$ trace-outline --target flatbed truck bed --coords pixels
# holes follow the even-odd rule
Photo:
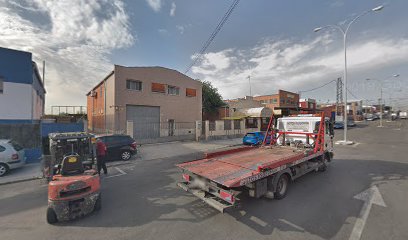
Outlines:
[[[179,187],[191,193],[219,211],[223,212],[239,205],[239,193],[248,192],[249,196],[259,198],[264,196],[270,198],[281,199],[286,196],[289,182],[312,171],[324,171],[333,157],[333,125],[321,115],[310,117],[285,118],[279,119],[278,129],[272,129],[273,115],[270,121],[262,146],[254,147],[245,147],[208,154],[204,159],[182,163],[177,165],[182,171],[182,181],[178,183]],[[268,136],[272,139],[269,144],[265,144]]]
[[[238,187],[242,186],[256,179],[258,175],[265,175],[265,173],[287,165],[291,165],[307,159],[308,154],[306,150],[301,150],[290,147],[266,147],[260,148],[248,147],[244,147],[240,149],[237,149],[235,153],[188,162],[176,165],[185,172],[188,172],[209,180],[229,188]]]

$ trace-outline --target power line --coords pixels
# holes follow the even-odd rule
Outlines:
[[[238,4],[240,0],[234,0],[233,2],[216,27],[202,47],[199,52],[194,54],[194,56],[193,61],[189,64],[184,73],[188,73],[191,69],[191,68],[202,60],[203,55],[216,36],[222,28],[225,23],[228,19],[235,8]]]
[[[324,84],[320,86],[310,89],[302,91],[299,91],[299,95],[301,93],[313,91],[324,87],[330,84],[331,83],[337,81],[335,80],[331,80],[331,81]]]

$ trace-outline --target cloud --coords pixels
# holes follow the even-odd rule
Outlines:
[[[180,34],[184,34],[186,29],[192,26],[191,24],[186,24],[184,25],[176,25],[176,29],[178,30]]]
[[[83,0],[59,1],[44,0],[24,1],[11,0],[7,2],[0,2],[0,46],[32,52],[34,60],[40,63],[44,60],[46,61],[46,86],[47,92],[46,105],[85,105],[85,94],[113,68],[109,60],[110,53],[115,49],[129,47],[134,43],[135,37],[131,34],[128,17],[124,10],[125,6],[121,0],[105,0],[88,2]],[[29,18],[31,16],[36,16],[37,22]]]
[[[172,2],[170,11],[169,15],[170,13],[170,16],[173,16],[171,17],[175,16],[176,9],[176,5],[175,2]]]
[[[159,12],[162,6],[162,1],[160,0],[146,0],[148,4],[153,10],[153,11],[158,12]]]
[[[165,35],[168,34],[168,30],[166,29],[158,29],[159,34]]]
[[[297,91],[311,88],[341,76],[344,67],[343,52],[341,44],[331,44],[336,37],[326,34],[307,41],[297,42],[290,40],[277,40],[269,39],[250,48],[244,49],[233,48],[205,54],[202,61],[191,69],[194,77],[210,81],[219,89],[224,98],[234,98],[246,95],[248,86],[247,76],[251,74],[251,81],[253,92],[257,94],[271,94],[280,89],[285,89],[293,91]],[[372,73],[378,70],[394,64],[408,63],[408,39],[404,38],[396,39],[383,38],[375,39],[371,38],[349,45],[348,50],[348,60],[349,78],[355,73],[364,71]]]
[[[184,34],[185,28],[183,25],[176,25],[177,30],[181,33],[179,34]]]

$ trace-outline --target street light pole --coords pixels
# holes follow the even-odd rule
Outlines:
[[[378,81],[380,84],[380,97],[379,101],[380,111],[380,125],[377,127],[383,127],[383,81],[386,81],[394,77],[395,78],[399,77],[401,75],[397,74],[395,74],[391,76],[382,81],[381,81],[377,79],[368,78],[365,80],[370,81]]]
[[[347,141],[347,131],[348,127],[347,124],[348,120],[347,113],[348,115],[347,104],[347,34],[349,30],[351,25],[357,20],[363,16],[369,13],[373,12],[377,12],[383,9],[385,7],[381,5],[370,10],[364,12],[352,19],[347,25],[345,29],[338,25],[328,25],[323,27],[319,27],[314,29],[314,32],[317,32],[323,29],[330,28],[338,29],[343,35],[344,57],[344,77],[343,75],[344,81],[343,85],[344,103],[344,114],[343,112],[344,120],[344,140],[342,141],[338,141],[337,143],[345,145],[350,145],[354,143],[351,141]]]

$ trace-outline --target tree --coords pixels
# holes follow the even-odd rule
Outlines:
[[[218,111],[218,108],[225,106],[225,104],[222,99],[221,95],[219,94],[218,89],[213,86],[212,85],[209,81],[203,81],[202,84],[202,101],[203,113],[210,113],[208,114],[214,113]]]

